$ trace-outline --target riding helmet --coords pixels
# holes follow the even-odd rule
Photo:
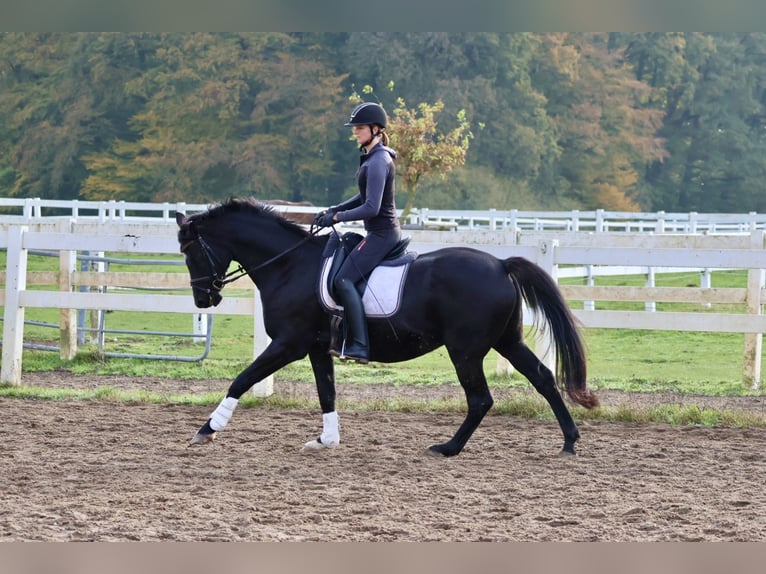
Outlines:
[[[382,128],[387,127],[387,115],[384,109],[379,104],[372,102],[364,102],[356,107],[352,112],[348,122],[344,124],[345,126],[364,125],[378,125]]]

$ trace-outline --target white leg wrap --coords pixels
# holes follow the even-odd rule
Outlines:
[[[334,448],[338,446],[340,441],[339,434],[339,418],[337,412],[333,412],[323,414],[323,431],[319,438],[307,442],[304,446],[304,450],[317,450],[329,448]]]
[[[337,411],[323,414],[323,431],[320,437],[322,444],[336,446],[340,443],[339,430],[339,419]]]
[[[210,417],[210,427],[215,431],[222,430],[227,424],[231,418],[239,400],[232,397],[225,397]]]

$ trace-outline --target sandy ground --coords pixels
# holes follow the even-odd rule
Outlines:
[[[555,422],[523,420],[507,416],[488,416],[458,458],[438,459],[423,454],[428,445],[448,439],[463,419],[460,414],[341,412],[342,443],[339,449],[314,453],[301,452],[301,444],[319,434],[321,423],[320,409],[239,408],[228,426],[210,446],[188,448],[188,441],[210,412],[210,407],[122,404],[106,401],[38,401],[2,398],[0,432],[5,441],[0,455],[0,479],[5,487],[0,503],[0,540],[196,541],[766,541],[766,448],[766,429],[717,429],[660,425],[582,422],[578,457],[557,457],[563,439]],[[102,386],[190,392],[226,389],[226,381],[181,382],[110,377],[74,377],[61,373],[25,375],[24,384],[84,388]],[[663,401],[764,411],[763,397],[730,399],[601,393],[603,403]],[[362,400],[419,393],[425,398],[462,396],[459,387],[375,388],[339,385],[339,398]],[[277,382],[277,393],[312,397],[313,384]]]

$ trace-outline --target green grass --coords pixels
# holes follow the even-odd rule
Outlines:
[[[642,331],[634,330],[596,329],[585,332],[589,361],[589,383],[595,387],[635,392],[668,391],[714,395],[734,394],[738,395],[751,394],[750,389],[742,383],[744,336],[735,334],[699,333],[667,331]]]
[[[766,428],[766,416],[751,412],[705,408],[694,405],[686,406],[668,404],[650,407],[623,405],[616,407],[601,407],[591,410],[576,406],[571,409],[574,418],[583,421],[598,421],[665,424],[681,426],[693,425],[711,427]],[[86,390],[17,386],[0,386],[0,397],[56,401],[70,400],[89,401],[93,400],[140,404],[215,406],[220,400],[220,393],[179,394],[144,391],[125,391],[106,386]],[[342,412],[465,413],[466,408],[465,401],[456,398],[429,400],[396,398],[356,402],[340,399],[337,406]],[[496,401],[489,416],[513,416],[527,419],[544,420],[553,420],[554,416],[548,404],[537,395],[521,393],[513,398]],[[240,408],[316,409],[316,401],[312,399],[276,396],[261,398],[245,395],[240,401]]]

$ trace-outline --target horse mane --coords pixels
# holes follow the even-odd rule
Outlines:
[[[248,212],[258,216],[272,220],[284,228],[291,230],[303,236],[308,235],[308,232],[298,224],[285,218],[282,214],[278,213],[273,206],[261,202],[252,197],[231,197],[225,201],[211,206],[206,212],[199,213],[192,216],[193,219],[199,222],[216,219],[229,213],[238,212]]]

